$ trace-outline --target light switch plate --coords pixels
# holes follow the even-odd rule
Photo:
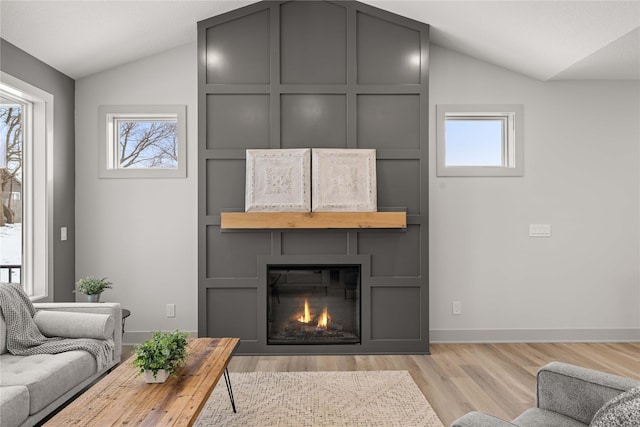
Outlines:
[[[166,307],[166,313],[167,317],[175,317],[175,304],[167,304]]]

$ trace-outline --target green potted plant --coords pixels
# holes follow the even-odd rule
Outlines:
[[[180,331],[176,329],[174,332],[155,332],[152,338],[135,347],[134,352],[135,357],[131,363],[139,369],[138,375],[145,374],[145,378],[148,383],[164,382],[169,375],[177,376],[177,370],[186,363],[187,355],[186,347],[189,333]]]
[[[81,293],[87,295],[88,301],[91,302],[99,302],[100,295],[104,290],[112,288],[112,283],[108,281],[106,277],[100,279],[91,277],[81,279],[77,282],[78,290]]]

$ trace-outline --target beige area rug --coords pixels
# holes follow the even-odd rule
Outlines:
[[[361,426],[444,427],[441,422],[407,371],[336,371],[332,372],[270,372],[230,373],[231,382],[237,410],[234,415],[223,377],[219,382],[202,411],[195,425],[200,427],[207,426],[243,426],[250,427],[289,426],[293,427],[340,426]]]

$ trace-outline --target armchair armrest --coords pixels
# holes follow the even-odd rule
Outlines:
[[[496,417],[483,413],[474,411],[466,414],[452,423],[450,427],[516,427],[515,424],[508,422]]]
[[[559,362],[552,362],[539,369],[537,376],[537,404],[538,408],[556,412],[574,419],[588,425],[597,411],[607,402],[619,394],[632,388],[639,386],[640,382],[635,380]]]
[[[43,310],[50,311],[65,312],[88,313],[94,313],[112,315],[115,322],[115,326],[113,335],[114,347],[114,362],[120,362],[122,354],[122,309],[120,303],[86,303],[64,302],[58,303],[34,303],[34,307],[39,311]]]

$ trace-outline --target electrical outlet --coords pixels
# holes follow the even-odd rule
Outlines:
[[[462,313],[462,311],[461,302],[457,301],[453,301],[452,304],[452,315],[461,315]]]
[[[167,317],[175,317],[175,304],[167,304],[166,307],[166,313]]]
[[[529,227],[529,236],[532,237],[551,237],[551,225],[549,224],[530,224]]]

